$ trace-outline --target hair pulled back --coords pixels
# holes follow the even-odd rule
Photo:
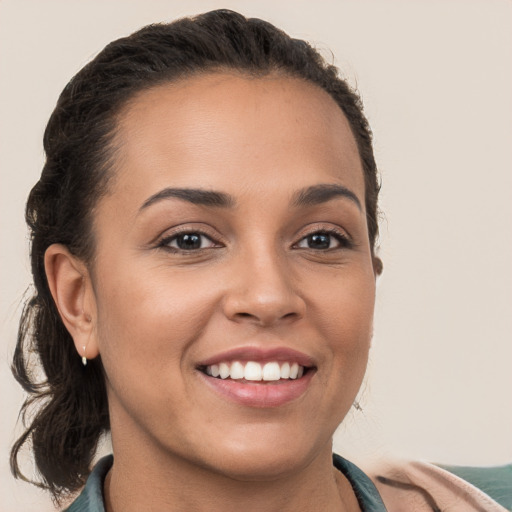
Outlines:
[[[53,243],[65,244],[72,253],[91,266],[94,255],[94,235],[91,229],[94,208],[99,199],[108,192],[111,165],[115,155],[113,140],[120,111],[135,94],[155,86],[210,71],[233,69],[258,77],[273,72],[303,79],[316,84],[330,94],[345,114],[357,143],[364,171],[366,208],[370,243],[373,250],[377,232],[377,200],[379,186],[369,127],[359,98],[339,76],[336,68],[326,63],[308,43],[292,38],[269,23],[258,19],[248,19],[232,11],[220,10],[166,24],[150,25],[129,36],[110,43],[66,85],[49,120],[44,136],[45,163],[40,179],[30,193],[26,208],[26,219],[31,235],[31,262],[35,292],[25,305],[20,324],[12,369],[16,378],[29,395],[22,408],[25,431],[12,447],[11,466],[14,475],[25,479],[18,465],[19,450],[29,441],[41,480],[36,484],[50,491],[56,500],[79,489],[87,478],[100,436],[109,431],[108,407],[101,358],[96,358],[83,368],[70,335],[61,320],[49,289],[44,267],[45,250]]]

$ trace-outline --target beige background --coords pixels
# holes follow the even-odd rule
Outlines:
[[[42,166],[42,132],[58,95],[69,78],[110,40],[131,32],[145,24],[225,6],[272,21],[293,35],[313,42],[331,59],[330,49],[347,77],[360,89],[375,136],[376,155],[383,176],[381,252],[386,270],[379,282],[374,344],[368,376],[361,402],[365,411],[351,413],[336,435],[336,450],[357,461],[390,453],[458,464],[497,464],[512,460],[512,229],[512,98],[512,2],[503,0],[380,1],[210,1],[0,0],[0,237],[1,243],[0,348],[0,511],[42,512],[51,503],[29,485],[13,482],[8,469],[7,452],[12,441],[22,394],[9,373],[21,300],[29,281],[26,232],[23,220],[24,201]]]

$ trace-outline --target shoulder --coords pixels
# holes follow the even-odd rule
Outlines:
[[[394,512],[445,510],[456,512],[504,512],[512,509],[512,465],[493,468],[477,468],[446,466],[442,467],[423,462],[392,460],[377,464],[367,469],[367,473],[374,482],[388,509]]]
[[[502,465],[503,466],[486,467],[454,466],[438,465],[442,468],[470,483],[500,503],[508,510],[512,510],[512,464]]]
[[[76,499],[64,512],[105,512],[103,494],[103,483],[105,478],[113,463],[113,456],[109,455],[100,459],[89,476],[86,483],[85,487]]]

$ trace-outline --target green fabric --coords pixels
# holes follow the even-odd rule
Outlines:
[[[72,504],[63,512],[105,512],[103,496],[103,483],[105,478],[113,463],[113,455],[109,455],[104,457],[98,462],[89,476],[82,492]]]
[[[336,454],[333,454],[333,463],[336,468],[343,473],[350,483],[357,497],[362,512],[386,512],[386,508],[378,491],[374,484],[368,476],[354,464]]]
[[[512,464],[495,467],[482,467],[454,466],[438,465],[442,468],[467,481],[487,494],[497,502],[507,509],[512,511]]]

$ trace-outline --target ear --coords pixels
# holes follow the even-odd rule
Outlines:
[[[71,254],[67,247],[61,244],[53,244],[45,251],[45,270],[50,290],[62,320],[64,324],[74,341],[75,347],[80,357],[84,356],[88,359],[94,359],[99,353],[95,327],[96,313],[96,301],[89,272],[83,261]]]

